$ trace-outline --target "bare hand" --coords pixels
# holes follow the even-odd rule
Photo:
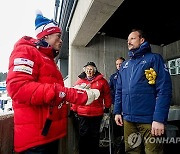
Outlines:
[[[115,117],[115,121],[117,125],[122,126],[123,126],[123,122],[122,117],[120,114],[116,114]]]
[[[160,136],[164,134],[164,128],[165,128],[164,124],[159,122],[153,121],[152,123],[151,134],[154,136]]]

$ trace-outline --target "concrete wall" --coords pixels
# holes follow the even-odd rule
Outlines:
[[[176,41],[176,42],[170,44],[164,47],[163,48],[163,56],[165,60],[168,60],[180,57],[180,41]],[[180,107],[180,99],[179,94],[180,96],[179,92],[180,88],[180,75],[173,75],[172,77],[171,75],[173,90],[172,106],[173,105],[179,105]]]
[[[89,42],[95,35],[99,30],[112,15],[121,4],[124,1],[122,0],[78,0],[78,1],[70,26],[69,32],[70,38],[69,40],[70,44],[78,46],[86,46]]]
[[[98,35],[96,35],[89,44],[86,47],[82,47],[72,46],[71,45],[69,54],[70,56],[70,63],[69,65],[71,66],[70,70],[69,75],[71,78],[71,84],[73,84],[77,79],[78,74],[79,74],[83,71],[82,69],[85,64],[89,61],[91,61],[95,62],[98,69],[103,75],[104,73],[104,77],[108,80],[110,75],[111,74],[116,71],[115,64],[115,59],[120,56],[127,57],[127,45],[125,40]]]

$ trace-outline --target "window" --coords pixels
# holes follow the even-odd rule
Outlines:
[[[180,58],[178,58],[177,60],[176,58],[176,63],[177,69],[176,73],[179,74],[180,74]]]
[[[168,62],[168,66],[170,74],[171,75],[175,75],[180,74],[180,58],[176,58],[178,59],[169,60]]]

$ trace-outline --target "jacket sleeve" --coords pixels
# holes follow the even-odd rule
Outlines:
[[[113,82],[114,84],[113,79],[114,81],[113,77],[113,73],[110,77],[109,82],[110,89],[112,101],[112,103],[114,103],[115,91],[114,86]]]
[[[110,88],[108,83],[105,79],[104,90],[104,102],[105,108],[110,108],[112,103],[111,95],[110,90]]]
[[[153,120],[159,122],[166,123],[168,116],[169,109],[172,95],[172,87],[171,78],[168,69],[164,63],[164,61],[161,55],[157,54],[155,58],[156,58],[154,64],[154,68],[157,74],[156,83],[156,102],[155,109],[153,117]]]
[[[57,87],[56,94],[57,92],[56,96],[57,100],[59,99],[58,103],[59,102],[63,100],[62,99],[65,101],[66,101],[73,104],[84,105],[87,103],[88,97],[86,91],[84,90],[72,88],[61,87],[63,86],[59,85]],[[65,98],[61,97],[61,93],[64,96],[65,94],[65,97],[64,97]]]
[[[119,73],[116,84],[115,99],[114,105],[113,114],[121,114],[122,110],[122,85],[120,71]]]
[[[40,82],[38,78],[39,76],[39,68],[38,70],[39,65],[37,57],[36,53],[35,55],[36,49],[29,48],[18,48],[16,52],[15,50],[10,57],[9,69],[6,82],[7,84],[7,89],[8,93],[15,103],[16,104],[26,104],[39,105],[55,103],[58,105],[60,102],[64,101],[68,101],[72,103],[76,103],[76,102],[80,103],[85,104],[87,100],[87,95],[85,91],[83,91],[71,88],[67,88],[62,85],[55,82],[49,83],[45,83],[41,81]],[[22,58],[27,61],[24,65],[20,65],[15,62],[18,58]]]

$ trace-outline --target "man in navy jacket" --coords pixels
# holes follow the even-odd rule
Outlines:
[[[116,124],[120,126],[124,125],[125,149],[128,153],[134,152],[141,153],[143,149],[144,153],[163,153],[162,143],[156,142],[157,138],[163,135],[164,133],[165,126],[168,116],[172,93],[172,85],[170,75],[168,71],[168,68],[164,65],[164,61],[161,55],[156,53],[152,53],[150,45],[145,39],[144,33],[140,30],[134,30],[128,35],[128,47],[129,51],[128,54],[130,59],[124,62],[121,67],[119,73],[116,86],[115,102],[114,107],[113,113],[115,114],[115,118]]]
[[[112,102],[114,105],[115,92],[116,88],[116,84],[119,70],[121,65],[125,60],[123,57],[118,57],[116,60],[116,70],[117,68],[116,72],[111,75],[109,81],[110,91],[111,89]]]
[[[115,121],[114,119],[114,115],[111,116],[113,116],[112,119],[113,119],[112,122],[112,129],[113,135],[112,139],[113,145],[114,150],[113,148],[114,154],[115,154],[119,152],[123,154],[124,152],[124,147],[123,130],[123,126],[118,126]],[[115,62],[116,66],[116,72],[111,75],[109,79],[109,84],[111,92],[112,104],[112,109],[114,104],[115,98],[116,84],[117,80],[120,67],[125,60],[123,57],[118,57]]]

